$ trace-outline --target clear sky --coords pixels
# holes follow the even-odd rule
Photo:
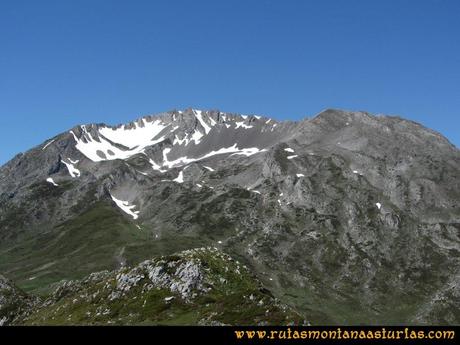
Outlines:
[[[100,122],[115,124],[126,122],[145,114],[190,107],[267,115],[275,118],[296,120],[330,107],[399,115],[416,121],[441,132],[460,147],[460,0],[339,1],[268,0],[185,0],[119,1],[111,0],[47,1],[1,0],[0,5],[0,165],[14,156],[77,124]]]

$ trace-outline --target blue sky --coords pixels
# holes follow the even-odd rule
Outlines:
[[[40,1],[2,0],[0,8],[0,163],[78,124],[95,122],[122,123],[146,114],[189,107],[268,115],[278,119],[296,120],[330,107],[399,115],[419,122],[440,132],[460,147],[460,0],[407,1],[355,1],[257,0],[207,1],[139,1],[92,0],[68,1]]]

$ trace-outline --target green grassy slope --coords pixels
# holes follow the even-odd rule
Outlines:
[[[103,203],[98,203],[88,211],[48,232],[29,237],[18,245],[0,249],[0,271],[15,281],[25,290],[40,293],[46,292],[50,284],[64,278],[71,279],[80,278],[91,272],[109,268],[113,269],[119,266],[123,252],[131,253],[136,252],[138,257],[145,257],[150,248],[145,245],[148,235],[145,231],[140,230],[131,222],[110,205]]]

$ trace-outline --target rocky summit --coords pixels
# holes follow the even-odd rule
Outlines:
[[[0,168],[0,272],[9,279],[0,279],[0,322],[4,324],[381,324],[460,324],[460,151],[443,136],[416,123],[397,117],[330,109],[298,122],[277,121],[269,117],[189,109],[150,115],[124,125],[89,124],[77,126],[16,157]]]

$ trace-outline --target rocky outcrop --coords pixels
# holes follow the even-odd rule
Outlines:
[[[32,313],[15,322],[21,324],[46,325],[51,324],[92,325],[115,324],[194,324],[204,325],[285,324],[291,323],[302,324],[306,322],[297,312],[276,300],[249,271],[245,266],[214,248],[199,248],[178,253],[174,255],[145,261],[132,268],[125,268],[112,272],[107,271],[93,274],[82,280],[62,282],[44,302],[36,307]]]
[[[33,308],[39,304],[39,299],[26,294],[12,283],[12,282],[0,274],[0,326],[6,326],[17,322],[32,312]]]

